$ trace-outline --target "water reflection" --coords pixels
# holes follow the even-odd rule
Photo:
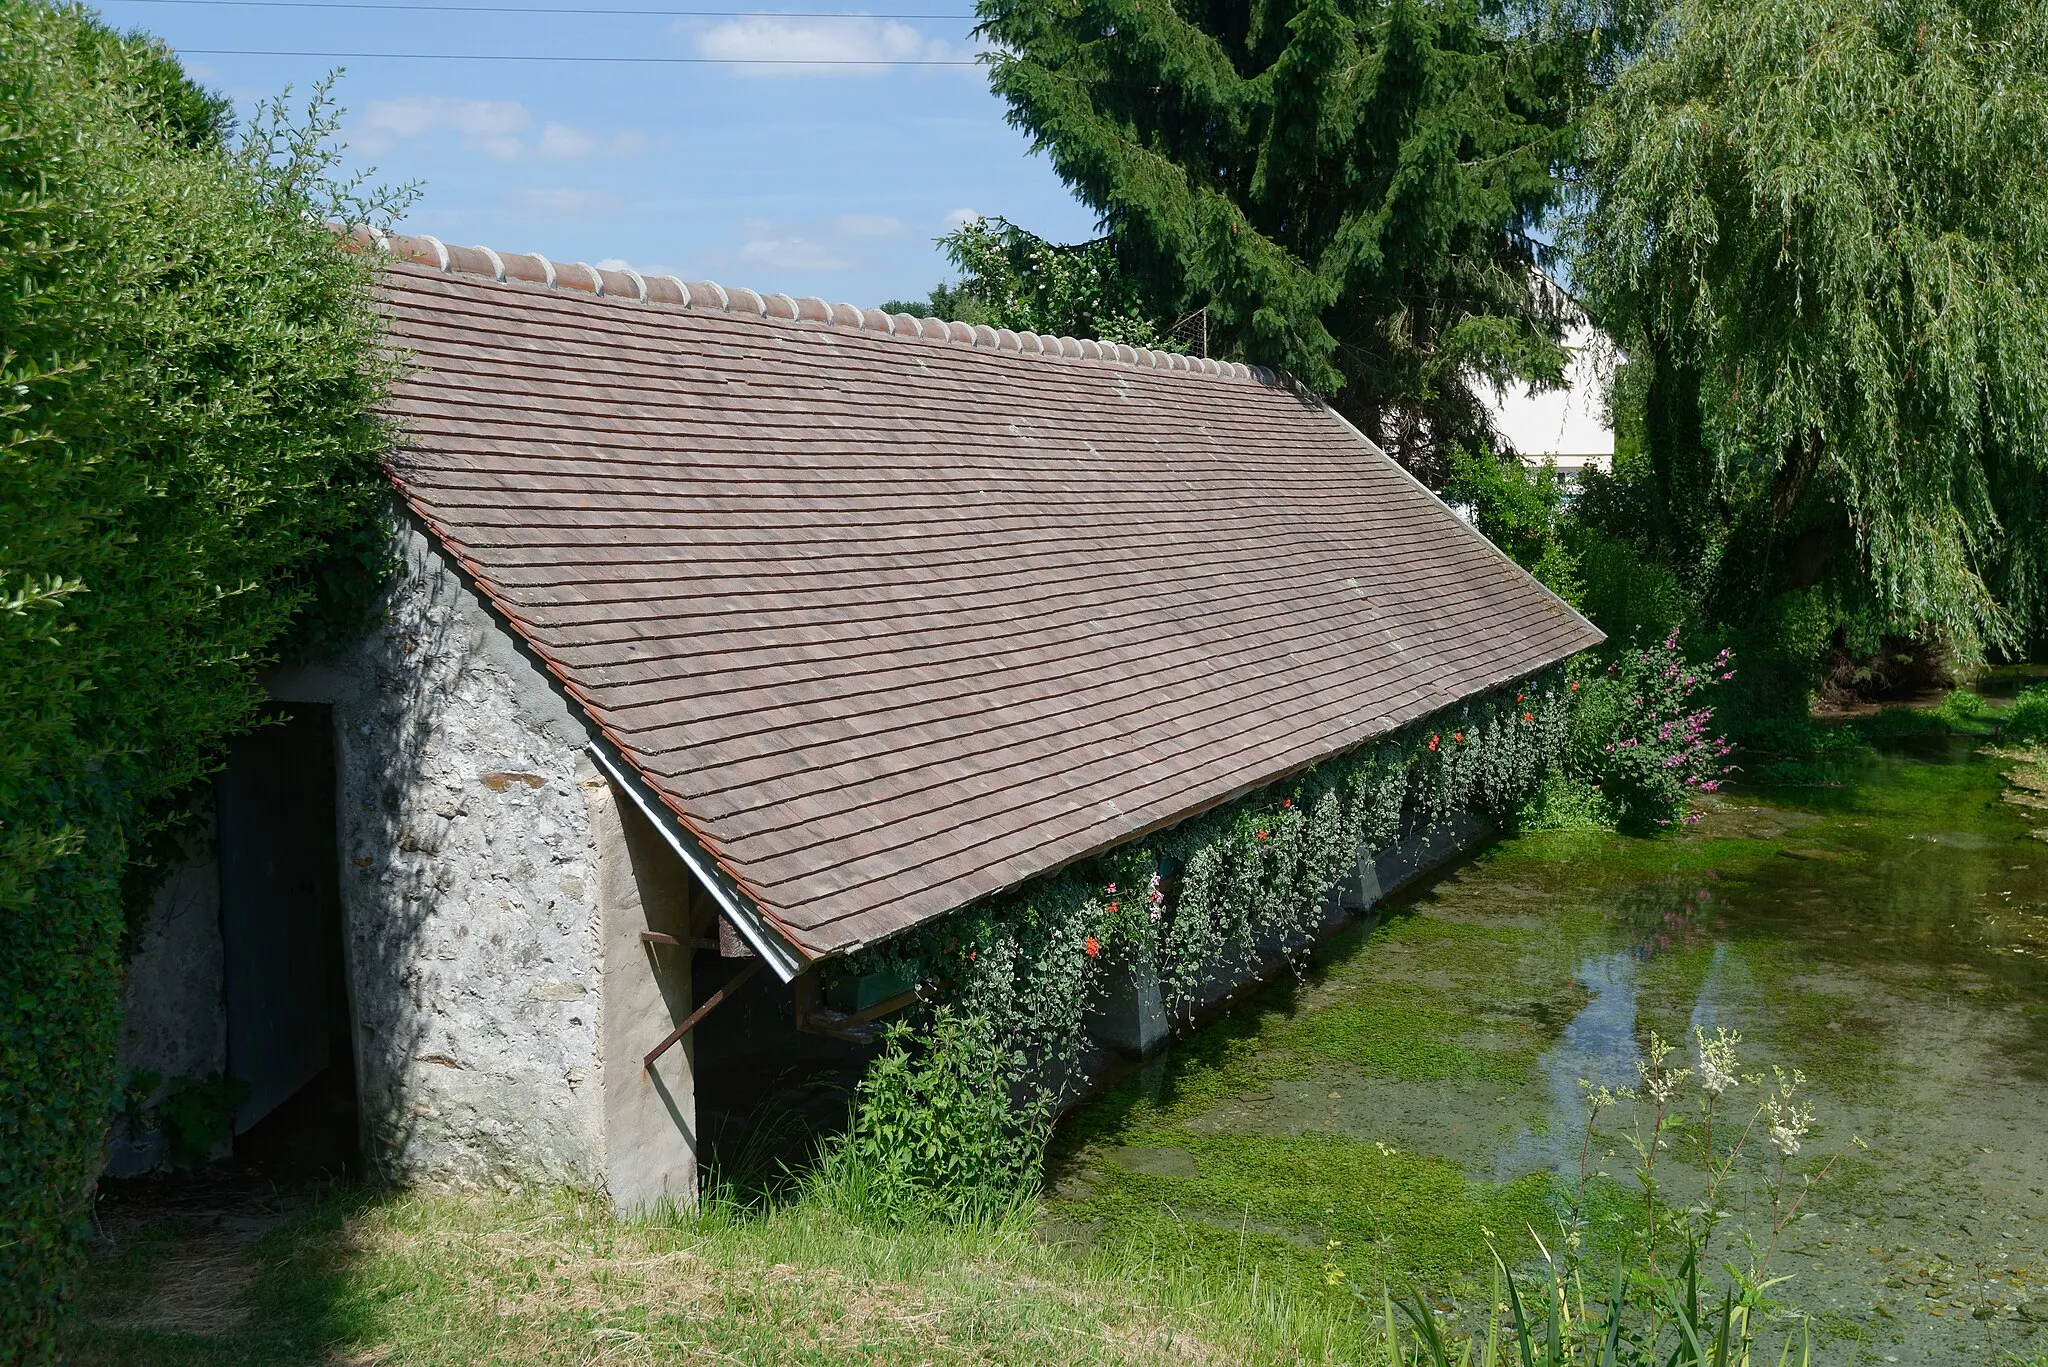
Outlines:
[[[1982,1363],[2048,1346],[2048,993],[2048,851],[2029,831],[2039,821],[2002,803],[1996,764],[1965,746],[1885,758],[1859,786],[1721,803],[1700,830],[1654,845],[1563,835],[1512,842],[1414,897],[1410,911],[1331,960],[1325,979],[1280,1009],[1238,1018],[1224,1087],[1160,1085],[1176,1064],[1153,1060],[1138,1091],[1157,1107],[1135,1164],[1157,1166],[1150,1151],[1227,1135],[1235,1145],[1272,1138],[1270,1172],[1286,1172],[1309,1135],[1444,1159],[1474,1176],[1504,1181],[1547,1170],[1575,1179],[1585,1132],[1584,1082],[1628,1086],[1652,1028],[1689,1056],[1692,1029],[1740,1031],[1742,1070],[1801,1069],[1821,1126],[1809,1143],[1810,1168],[1854,1135],[1864,1141],[1784,1233],[1774,1270],[1795,1276],[1787,1294],[1824,1324],[1823,1362]],[[1604,1115],[1594,1166],[1627,1180],[1626,1107]],[[1670,1193],[1688,1200],[1699,1172],[1689,1134],[1669,1150]],[[1221,1197],[1177,1188],[1171,1229],[1206,1200],[1231,1217],[1240,1193]],[[1770,1225],[1754,1180],[1732,1198],[1738,1219]]]
[[[1639,1055],[1636,1040],[1638,954],[1632,947],[1584,960],[1576,971],[1575,981],[1590,994],[1589,1000],[1563,1031],[1556,1046],[1541,1056],[1538,1064],[1550,1105],[1543,1126],[1525,1126],[1499,1156],[1493,1178],[1505,1181],[1546,1167],[1565,1174],[1577,1170],[1585,1110],[1581,1081],[1610,1088],[1633,1084]]]

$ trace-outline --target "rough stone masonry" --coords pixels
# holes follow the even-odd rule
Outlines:
[[[277,701],[331,706],[334,725],[345,975],[366,1160],[385,1178],[501,1186],[541,1181],[609,1191],[622,1208],[695,1200],[696,1134],[688,1040],[647,1072],[640,1055],[690,1009],[689,954],[642,944],[639,931],[659,929],[685,940],[701,931],[681,863],[590,761],[588,727],[421,530],[408,524],[398,538],[403,567],[376,626],[336,661],[278,673],[266,682]],[[223,1068],[227,1006],[219,968],[221,923],[204,905],[217,888],[214,844],[205,841],[164,887],[129,972],[123,1064],[177,1079]],[[115,1149],[114,1169],[148,1164],[148,1145]]]

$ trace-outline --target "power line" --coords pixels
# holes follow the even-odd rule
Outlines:
[[[462,14],[520,14],[611,17],[702,18],[758,18],[925,20],[973,20],[972,14],[896,13],[722,11],[687,9],[584,8],[561,6],[531,6],[455,5],[424,3],[374,3],[369,0],[119,0],[131,4],[171,4],[295,10],[339,10],[424,12]]]
[[[287,50],[234,50],[179,47],[176,51],[187,56],[313,58],[327,60],[403,60],[541,62],[575,62],[617,64],[705,64],[758,66],[845,67],[969,67],[981,65],[978,60],[873,59],[790,59],[540,54],[491,54],[297,51]]]

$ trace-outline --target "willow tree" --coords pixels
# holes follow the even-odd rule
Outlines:
[[[1863,598],[1888,630],[1941,639],[1965,656],[2040,628],[2048,583],[2048,85],[2048,5],[2041,0],[1677,0],[1638,58],[1607,91],[1584,128],[1585,199],[1573,232],[1576,283],[1634,358],[1643,427],[1642,518],[1721,621],[1752,619],[1789,590],[1830,586]]]
[[[1062,178],[1099,214],[1153,318],[1208,308],[1211,352],[1280,368],[1331,397],[1342,411],[1425,474],[1440,475],[1448,450],[1496,439],[1480,396],[1486,385],[1561,377],[1557,299],[1533,277],[1544,249],[1534,234],[1557,197],[1555,170],[1570,146],[1568,89],[1540,45],[1510,39],[1507,26],[1464,0],[981,0],[982,34],[994,43],[992,85]]]

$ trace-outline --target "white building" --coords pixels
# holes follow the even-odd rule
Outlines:
[[[1573,353],[1565,389],[1535,392],[1517,386],[1493,397],[1488,405],[1498,429],[1524,460],[1536,466],[1552,460],[1561,471],[1611,470],[1614,445],[1612,426],[1607,411],[1607,390],[1618,354],[1611,339],[1581,318],[1569,329],[1565,341]]]

